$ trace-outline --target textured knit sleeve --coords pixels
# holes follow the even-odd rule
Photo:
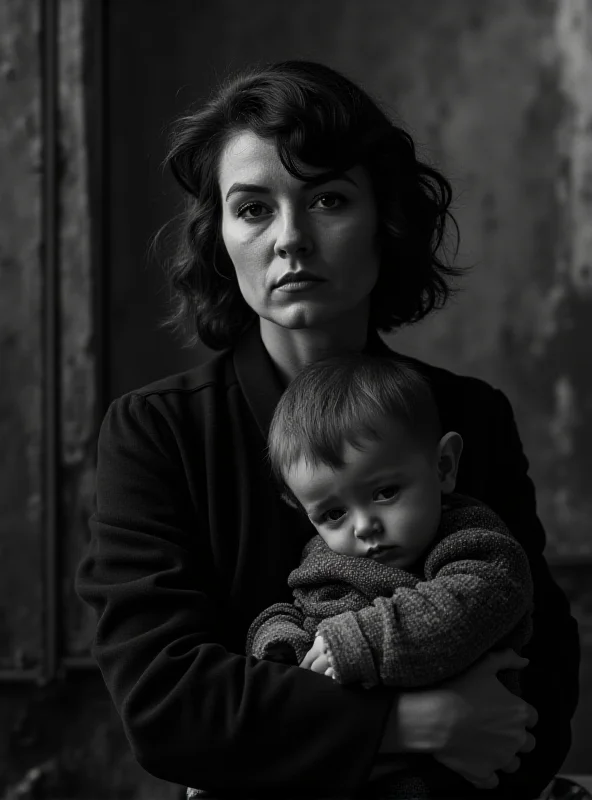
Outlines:
[[[224,639],[224,600],[210,542],[207,516],[189,502],[185,472],[167,419],[141,395],[130,395],[113,403],[104,421],[98,442],[97,509],[91,524],[91,541],[77,573],[77,591],[95,609],[98,620],[93,650],[137,761],[149,772],[169,782],[206,789],[218,796],[284,797],[289,789],[301,797],[334,791],[352,795],[366,779],[376,753],[391,704],[391,693],[347,689],[310,670],[256,659],[228,649]]]
[[[425,566],[427,580],[418,582],[414,588],[403,587],[396,589],[392,597],[377,597],[370,606],[355,613],[347,613],[326,621],[319,628],[329,647],[337,680],[343,674],[347,680],[362,680],[369,684],[367,659],[355,654],[372,653],[376,671],[376,682],[408,688],[430,685],[458,674],[467,668],[507,635],[530,612],[532,603],[532,586],[527,556],[518,543],[508,535],[477,526],[496,518],[486,508],[479,508],[478,513],[468,517],[465,508],[449,512],[454,516],[453,527],[458,529],[463,521],[464,528],[445,537],[430,553]],[[350,650],[347,642],[354,642],[357,650]],[[359,663],[360,675],[355,673]]]
[[[261,659],[266,659],[278,662],[298,665],[312,646],[315,636],[305,629],[305,621],[303,613],[293,605],[288,603],[279,603],[273,605],[259,614],[250,626],[247,636],[246,647],[246,653]]]

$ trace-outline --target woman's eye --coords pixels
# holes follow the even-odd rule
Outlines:
[[[266,212],[266,208],[261,203],[255,202],[251,202],[239,207],[237,211],[237,216],[242,218],[253,219],[261,217]]]
[[[381,489],[375,493],[375,500],[384,500],[393,499],[397,495],[399,491],[399,487],[395,486],[389,486]]]
[[[313,205],[318,205],[322,208],[329,210],[335,209],[341,206],[345,202],[345,198],[341,195],[334,193],[326,193],[316,197]]]

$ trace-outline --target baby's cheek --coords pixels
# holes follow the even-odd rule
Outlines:
[[[355,555],[355,543],[352,543],[347,536],[339,536],[334,534],[330,536],[321,534],[322,537],[331,550],[336,553],[342,555]]]

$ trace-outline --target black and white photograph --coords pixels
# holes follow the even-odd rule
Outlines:
[[[0,0],[0,800],[592,800],[592,0]]]

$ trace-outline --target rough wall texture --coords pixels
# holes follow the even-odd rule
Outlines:
[[[256,59],[304,57],[325,61],[357,79],[405,121],[429,158],[444,168],[457,191],[456,212],[462,230],[461,263],[475,265],[457,302],[422,325],[393,337],[394,346],[454,369],[485,377],[505,390],[513,401],[539,492],[541,512],[550,535],[550,556],[578,560],[590,553],[589,522],[592,510],[585,483],[592,469],[591,384],[589,365],[592,228],[592,113],[589,88],[592,83],[592,10],[587,0],[472,1],[303,0],[299,3],[176,0],[163,16],[161,0],[128,0],[108,4],[110,269],[112,274],[111,375],[113,395],[193,363],[196,354],[183,352],[154,324],[163,314],[166,297],[158,267],[146,257],[149,238],[175,211],[176,195],[160,171],[166,122],[195,98],[205,95],[218,74]],[[40,88],[38,1],[6,0],[0,4],[0,394],[0,666],[24,664],[42,652],[41,536],[42,346],[41,319]],[[62,398],[64,655],[84,654],[93,623],[74,596],[71,577],[87,534],[86,521],[92,502],[93,420],[95,400],[87,158],[88,132],[84,128],[83,0],[60,0],[60,238],[62,346]],[[114,798],[172,800],[180,789],[152,778],[136,766],[99,675],[74,673],[46,687],[0,683],[0,798]],[[554,568],[581,622],[584,648],[583,689],[572,751],[564,768],[572,772],[592,772],[589,747],[592,698],[592,595],[588,587],[591,566]]]
[[[136,764],[122,731],[120,722],[99,676],[78,675],[44,688],[22,686],[0,687],[0,799],[5,800],[111,800],[181,800],[180,788],[151,777]]]
[[[32,667],[42,660],[44,614],[42,589],[43,513],[41,506],[43,419],[43,252],[41,210],[42,131],[41,127],[40,6],[28,0],[12,0],[0,4],[0,372],[0,669]],[[87,170],[87,135],[83,123],[83,3],[79,0],[61,0],[59,36],[59,213],[61,368],[57,377],[61,388],[62,535],[61,552],[64,639],[62,655],[86,655],[93,624],[73,590],[73,572],[86,539],[92,502],[95,434],[92,292],[89,245],[89,216]],[[0,679],[0,797],[4,800],[35,798],[150,798],[170,800],[179,794],[178,787],[152,778],[136,764],[98,672],[70,673],[45,686]]]
[[[422,326],[393,339],[395,345],[461,371],[481,375],[507,391],[514,405],[538,490],[540,511],[549,535],[549,556],[591,555],[592,500],[586,483],[592,467],[590,358],[592,291],[589,257],[592,228],[590,189],[592,43],[589,5],[578,1],[572,3],[486,4],[468,14],[468,4],[450,4],[465,11],[462,25],[454,25],[448,4],[440,4],[428,27],[417,24],[412,35],[398,37],[395,77],[399,80],[398,105],[417,130],[428,134],[428,145],[451,175],[458,193],[457,212],[463,238],[460,261],[475,266],[457,303]]]
[[[0,5],[0,204],[0,531],[0,561],[2,568],[0,587],[0,668],[16,664],[30,665],[39,659],[41,646],[41,506],[41,477],[40,464],[42,437],[41,412],[42,362],[41,327],[41,304],[42,288],[39,264],[41,241],[40,174],[41,139],[40,134],[40,84],[37,42],[39,23],[36,5],[11,0]]]
[[[60,146],[62,154],[59,191],[60,203],[59,243],[61,279],[61,455],[63,474],[63,561],[66,580],[63,585],[66,649],[68,655],[78,655],[87,650],[90,616],[74,594],[71,577],[86,540],[93,497],[95,437],[95,371],[92,302],[93,285],[91,271],[87,132],[84,128],[84,56],[83,3],[78,0],[61,0],[59,31],[59,120]]]

